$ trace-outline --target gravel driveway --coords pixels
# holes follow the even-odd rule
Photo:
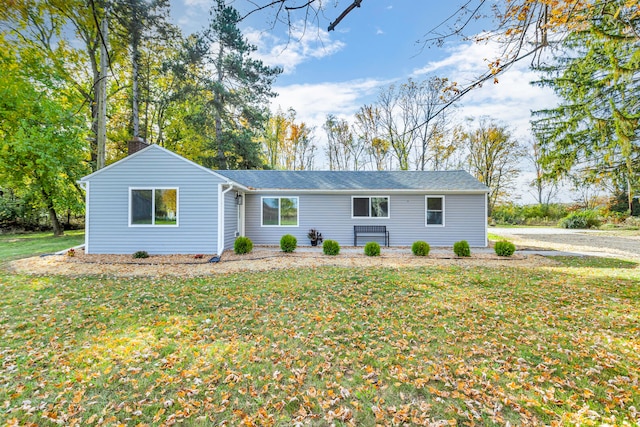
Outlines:
[[[502,236],[514,242],[520,249],[525,247],[547,249],[590,255],[616,257],[622,257],[636,260],[640,260],[640,231],[624,232],[593,230],[573,230],[558,228],[497,228],[491,227],[488,232]]]

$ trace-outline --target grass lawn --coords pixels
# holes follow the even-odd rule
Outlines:
[[[439,425],[636,425],[640,420],[640,274],[638,264],[562,257],[560,267],[541,269],[510,268],[424,267],[412,269],[349,269],[332,267],[223,275],[196,279],[160,277],[144,279],[33,277],[0,272],[3,297],[0,302],[0,425],[169,425],[179,422],[187,426],[250,425],[394,425],[414,424]]]
[[[79,245],[84,243],[84,230],[71,230],[65,232],[64,236],[54,238],[52,232],[16,234],[0,234],[0,263],[6,261],[47,253],[51,253],[55,252]]]

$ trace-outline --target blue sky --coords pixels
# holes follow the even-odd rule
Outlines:
[[[295,28],[291,38],[287,35],[287,26],[270,27],[271,13],[266,11],[254,14],[242,24],[243,30],[251,42],[258,46],[258,55],[266,64],[283,66],[284,72],[277,80],[274,89],[280,94],[272,103],[272,109],[291,107],[297,111],[297,119],[317,128],[315,134],[318,145],[322,146],[325,136],[321,127],[328,113],[350,120],[359,107],[375,100],[379,90],[390,83],[402,83],[410,77],[420,80],[433,76],[446,77],[463,85],[487,70],[487,61],[494,58],[498,51],[496,46],[452,40],[441,47],[422,48],[420,42],[427,32],[455,12],[463,0],[440,1],[432,0],[363,0],[361,7],[354,9],[330,34],[326,30],[329,22],[334,19],[350,4],[352,0],[330,0],[318,27],[311,22],[302,33],[302,24]],[[500,77],[498,84],[488,83],[464,97],[455,110],[460,121],[467,117],[489,116],[509,126],[515,136],[522,140],[528,139],[530,111],[555,105],[556,99],[550,91],[532,86],[528,83],[537,77],[528,68],[529,63],[521,63]],[[187,33],[199,30],[206,25],[212,0],[172,0],[172,18]],[[531,178],[531,173],[525,171],[520,179],[522,202],[530,202],[524,183]],[[242,12],[249,10],[252,4],[246,0],[234,0],[232,5]],[[491,21],[475,23],[473,30],[479,32],[490,27]]]

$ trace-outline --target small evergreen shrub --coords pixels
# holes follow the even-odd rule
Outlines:
[[[149,256],[148,252],[146,251],[137,251],[132,255],[134,259],[141,259],[148,258]]]
[[[234,252],[239,255],[246,254],[251,252],[253,248],[253,244],[249,237],[241,236],[236,238],[234,242]]]
[[[494,247],[495,253],[499,256],[503,256],[508,257],[513,255],[516,249],[515,245],[512,243],[505,240],[506,241],[499,241],[495,243]]]
[[[586,229],[599,227],[602,224],[596,212],[592,210],[583,210],[579,211],[573,212],[561,220],[559,224],[562,228],[573,229]]]
[[[323,253],[327,255],[338,255],[340,250],[340,247],[337,241],[333,240],[325,240],[323,243]]]
[[[471,253],[469,245],[467,241],[466,240],[462,240],[462,241],[455,242],[453,246],[453,250],[456,255],[462,257],[467,257],[471,256]]]
[[[364,251],[365,255],[370,256],[379,256],[380,254],[380,245],[376,242],[368,242],[364,247]]]
[[[297,241],[296,237],[290,234],[285,234],[287,235],[283,235],[280,241],[280,246],[283,252],[287,253],[291,253],[294,252],[297,246]]]
[[[417,256],[426,256],[428,255],[430,251],[430,247],[428,243],[423,241],[417,241],[413,243],[412,248],[412,253]]]

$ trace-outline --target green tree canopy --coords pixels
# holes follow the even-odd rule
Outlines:
[[[574,30],[562,45],[562,56],[557,58],[552,66],[540,68],[547,75],[538,83],[552,88],[561,100],[559,107],[536,112],[537,117],[533,122],[533,127],[541,146],[543,163],[552,174],[567,175],[575,168],[591,173],[597,179],[609,177],[627,182],[630,206],[634,188],[638,185],[640,159],[640,36],[637,30],[640,22],[637,3],[620,0],[613,0],[600,4],[600,14],[592,18],[589,24]]]
[[[25,49],[21,51],[2,49],[0,53],[0,181],[17,195],[45,209],[48,213],[56,236],[64,233],[58,221],[58,213],[62,210],[82,210],[81,194],[74,182],[88,172],[86,160],[90,157],[84,141],[86,124],[78,113],[79,105],[72,102],[74,98],[66,96],[63,85],[64,79],[57,74],[55,68],[35,50]]]
[[[231,168],[240,168],[249,169],[263,166],[264,162],[260,144],[257,138],[263,131],[268,119],[268,99],[276,95],[270,90],[274,79],[281,73],[281,69],[265,66],[262,62],[250,56],[257,48],[247,41],[238,27],[240,16],[235,8],[225,5],[224,0],[217,0],[212,10],[213,18],[208,29],[201,35],[205,46],[203,62],[214,71],[212,76],[203,76],[206,89],[206,108],[200,111],[200,121],[207,128],[213,128],[214,134],[209,137],[209,148],[216,156],[203,156],[204,164],[222,169]]]

